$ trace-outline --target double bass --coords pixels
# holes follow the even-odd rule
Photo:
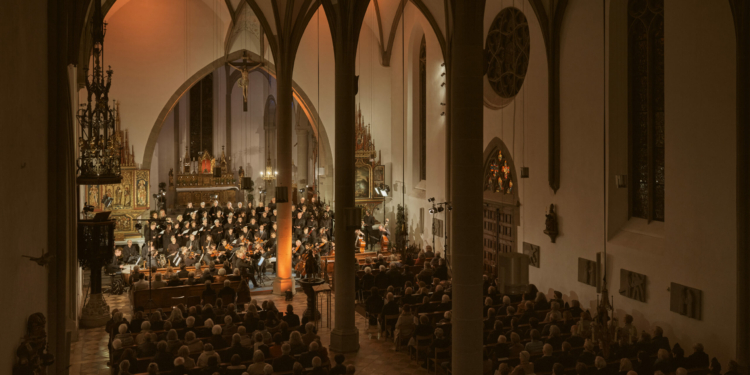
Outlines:
[[[388,251],[390,243],[388,238],[385,232],[381,232],[381,239],[380,244],[381,248],[381,252],[384,251]]]

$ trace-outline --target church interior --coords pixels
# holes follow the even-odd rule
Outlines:
[[[0,107],[4,246],[0,372],[9,374],[332,375],[340,374],[573,375],[747,375],[750,362],[750,0],[5,0],[0,13]]]

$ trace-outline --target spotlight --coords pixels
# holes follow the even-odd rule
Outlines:
[[[435,210],[434,208],[430,208],[429,211],[430,214],[435,214]]]
[[[300,194],[304,193],[304,188],[300,188],[299,191]]]
[[[434,202],[435,200],[435,198],[433,197],[429,198],[428,197],[428,202]]]
[[[452,206],[449,205],[448,207],[448,211],[452,211]]]
[[[85,213],[93,212],[94,210],[94,205],[84,204],[83,211]]]
[[[142,225],[140,222],[135,224],[135,229],[139,231],[142,229]]]

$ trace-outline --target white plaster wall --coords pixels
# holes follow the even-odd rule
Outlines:
[[[4,324],[4,340],[0,340],[0,369],[9,374],[14,363],[17,346],[24,334],[28,316],[39,311],[47,315],[47,268],[30,261],[21,255],[40,256],[48,240],[47,224],[48,184],[47,178],[48,156],[46,143],[56,141],[47,137],[48,118],[47,103],[48,68],[47,49],[47,29],[46,16],[47,1],[14,0],[2,3],[4,9],[0,16],[0,45],[6,52],[13,51],[13,58],[0,59],[0,100],[3,108],[0,112],[0,156],[5,162],[0,164],[0,172],[4,176],[0,182],[0,192],[5,199],[0,220],[0,235],[3,239],[3,258],[4,272],[0,273],[0,282],[7,287],[0,298],[2,304],[9,307],[0,311],[0,319]],[[37,223],[32,229],[28,223]]]
[[[704,343],[708,353],[724,363],[733,355],[736,305],[734,299],[736,246],[735,213],[735,55],[731,13],[726,3],[716,6],[702,1],[667,1],[665,5],[666,75],[666,222],[648,224],[638,219],[616,218],[608,234],[608,280],[618,319],[631,313],[638,329],[650,331],[657,325],[664,329],[672,344],[678,342],[687,350],[698,342]],[[518,247],[525,241],[541,246],[541,269],[530,268],[530,280],[543,292],[561,291],[567,300],[578,299],[587,307],[592,308],[597,298],[595,288],[577,282],[577,258],[593,259],[604,249],[604,104],[602,8],[584,1],[569,1],[562,27],[560,75],[561,186],[555,195],[549,187],[547,176],[547,85],[546,56],[537,20],[529,5],[516,1],[515,6],[521,9],[525,6],[531,34],[530,64],[524,87],[516,98],[515,137],[513,142],[513,103],[498,111],[485,108],[485,145],[495,137],[503,139],[514,157],[517,169],[525,163],[530,169],[530,179],[517,179],[521,204],[521,224],[518,234]],[[703,290],[703,321],[692,320],[669,311],[669,286],[672,281]],[[646,304],[618,295],[620,268],[645,274],[649,278]],[[554,202],[558,210],[560,235],[554,245],[544,233],[544,209]],[[485,18],[485,32],[502,6],[513,6],[512,0],[488,2]],[[623,150],[620,128],[610,130],[619,137],[608,140],[615,150]],[[609,182],[621,173],[620,156],[608,153],[620,164],[608,173]],[[697,183],[699,171],[710,171],[711,183]],[[621,191],[610,189],[616,199],[622,199]],[[622,209],[616,209],[613,215],[623,215]]]
[[[387,215],[395,225],[396,205],[406,203],[410,243],[417,243],[423,246],[433,243],[431,224],[433,219],[428,212],[429,206],[427,199],[434,196],[437,202],[446,201],[445,190],[445,125],[446,117],[441,115],[444,109],[440,104],[446,101],[445,87],[441,85],[445,78],[440,74],[446,70],[442,67],[443,57],[436,35],[427,20],[412,3],[407,3],[404,12],[405,28],[402,41],[402,31],[403,23],[399,22],[390,62],[391,76],[391,168],[392,199],[388,202]],[[427,180],[419,182],[414,178],[419,161],[418,154],[414,149],[418,114],[417,85],[419,48],[423,34],[426,40],[427,60],[426,80],[427,84],[426,102],[427,130]],[[442,252],[444,242],[442,237],[435,237],[435,249]],[[424,208],[424,222],[420,224],[420,208]],[[441,214],[437,218],[445,221],[445,214]],[[406,53],[401,53],[405,43]],[[380,219],[382,212],[376,213]]]

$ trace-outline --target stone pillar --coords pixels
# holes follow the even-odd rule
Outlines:
[[[450,132],[450,172],[452,212],[451,238],[453,301],[452,332],[461,332],[453,335],[452,349],[453,373],[457,375],[482,374],[482,353],[483,349],[482,326],[482,221],[483,119],[482,79],[483,53],[483,26],[484,1],[462,1],[453,2],[454,16],[453,35],[449,52],[449,112],[452,125]]]
[[[335,186],[335,237],[338,245],[335,256],[335,321],[334,328],[331,332],[330,349],[338,353],[353,352],[359,350],[358,331],[355,325],[355,313],[354,309],[355,295],[353,280],[356,272],[354,261],[354,232],[345,227],[345,210],[355,207],[354,181],[355,171],[355,71],[355,60],[356,42],[352,45],[344,43],[342,33],[338,32],[334,41],[336,54],[335,59],[335,153],[334,159],[336,171]]]
[[[295,288],[291,265],[292,229],[291,203],[292,183],[292,83],[291,67],[284,69],[284,65],[280,62],[277,66],[278,71],[277,80],[277,145],[278,175],[276,181],[276,186],[287,187],[287,203],[277,203],[278,214],[277,223],[278,228],[277,243],[277,275],[273,282],[273,293],[282,296],[288,289],[294,292]]]
[[[308,147],[309,143],[308,136],[308,130],[304,123],[296,128],[297,134],[297,170],[298,188],[303,188],[310,183],[308,172]]]

